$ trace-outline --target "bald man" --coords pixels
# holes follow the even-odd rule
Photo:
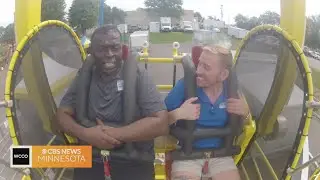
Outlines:
[[[103,122],[111,122],[121,124],[123,115],[122,102],[122,88],[118,88],[122,81],[121,76],[123,63],[122,58],[122,45],[120,39],[120,33],[115,25],[106,25],[95,30],[92,36],[91,41],[90,53],[95,60],[95,64],[90,86],[88,109],[88,115],[90,120],[97,120],[98,126],[86,128],[76,123],[74,119],[75,115],[76,91],[76,86],[78,78],[75,79],[68,91],[63,98],[57,113],[57,120],[64,132],[92,145],[101,149],[112,149],[124,143],[134,142],[134,147],[141,151],[148,152],[154,155],[154,150],[153,139],[158,136],[168,134],[169,129],[168,124],[168,114],[161,96],[151,78],[144,69],[138,69],[137,114],[137,118],[135,122],[127,126],[118,128],[107,127]],[[154,179],[154,167],[153,162],[144,162],[130,161],[115,157],[109,161],[112,180],[150,180]],[[74,174],[74,180],[87,180],[91,179],[98,180],[104,180],[104,166],[100,157],[94,157],[93,167],[89,169],[75,169]]]

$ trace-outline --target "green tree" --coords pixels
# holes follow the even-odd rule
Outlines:
[[[279,25],[280,23],[280,15],[278,13],[270,11],[266,11],[266,12],[259,16],[259,21],[260,19],[261,24],[268,24]]]
[[[4,33],[5,27],[1,26],[0,27],[0,39],[2,35]]]
[[[118,24],[125,23],[125,19],[126,15],[125,11],[124,11],[121,9],[114,7],[112,9],[112,18],[113,22],[111,23],[116,24]]]
[[[107,24],[120,24],[125,23],[125,19],[126,13],[121,9],[114,7],[112,8],[106,4],[105,3],[104,10],[104,23]]]
[[[250,30],[257,26],[261,24],[260,20],[258,19],[260,18],[258,18],[254,16],[255,17],[251,17],[247,23],[247,25],[246,25],[248,30]]]
[[[201,14],[199,13],[201,12],[195,12],[194,15],[195,18],[197,18],[198,22],[203,22],[203,18]]]
[[[311,16],[307,18],[306,26],[305,43],[308,46],[312,48],[319,49],[320,49],[320,15],[316,16]]]
[[[10,47],[15,47],[15,36],[14,23],[12,23],[5,27],[3,31],[3,32],[0,38],[0,43],[3,44],[9,44],[12,46]],[[8,58],[11,58],[11,55],[6,53],[10,51],[7,51],[4,47],[6,46],[2,46],[2,51],[0,56],[1,56],[3,62],[2,63],[6,63],[8,62]],[[14,48],[10,49],[8,50],[14,50]],[[1,64],[1,61],[0,63]]]
[[[275,12],[270,11],[266,11],[266,12],[260,15],[259,18],[255,17],[248,17],[241,15],[243,14],[238,14],[235,18],[235,20],[237,27],[245,29],[250,30],[255,27],[261,24],[268,24],[279,25],[280,23],[280,15]]]
[[[112,8],[106,4],[104,6],[104,22],[105,24],[109,24],[112,23]]]
[[[68,16],[70,25],[75,29],[78,34],[84,34],[86,30],[91,28],[97,25],[99,8],[99,1],[97,0],[73,0],[72,4],[69,10]]]
[[[248,29],[248,24],[249,18],[245,16],[241,15],[243,14],[239,14],[234,18],[235,20],[236,26],[240,28],[247,29]]]
[[[157,14],[158,16],[163,17],[171,17],[179,19],[183,13],[183,7],[182,9],[183,1],[181,0],[145,0],[145,2],[144,3],[149,12],[153,12]]]
[[[14,23],[12,23],[7,26],[6,27],[3,32],[2,36],[0,38],[0,42],[3,43],[10,44],[14,45],[15,43],[15,38]]]
[[[41,15],[41,21],[52,20],[56,20],[65,21],[65,11],[66,5],[65,0],[42,0]]]

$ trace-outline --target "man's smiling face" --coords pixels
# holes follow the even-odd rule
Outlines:
[[[102,31],[96,33],[93,38],[92,41],[91,51],[96,60],[96,64],[99,70],[104,73],[111,74],[116,71],[121,67],[122,61],[121,57],[122,55],[122,45],[120,39],[120,34],[117,30],[113,29],[111,29],[106,32],[102,32]]]

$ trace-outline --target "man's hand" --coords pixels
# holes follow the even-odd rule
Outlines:
[[[135,142],[140,141],[145,141],[150,140],[156,137],[164,135],[167,135],[169,130],[168,121],[167,111],[163,110],[152,114],[148,117],[135,121],[131,124],[120,127],[116,127],[118,128],[103,125],[102,120],[96,119],[97,123],[101,125],[104,132],[106,134],[110,135],[119,141],[123,143]]]
[[[181,119],[186,120],[197,120],[199,118],[200,114],[200,104],[194,104],[198,99],[197,97],[193,97],[187,100],[182,104],[178,110],[177,120]]]
[[[246,117],[249,113],[249,109],[247,105],[243,99],[241,98],[239,99],[231,98],[227,100],[227,111],[230,113],[242,116],[242,117],[246,118]]]
[[[116,132],[117,128],[111,127],[106,125],[102,122],[103,121],[97,118],[96,120],[97,124],[101,126],[104,133],[105,133],[110,136],[111,134],[115,134],[115,130]]]
[[[84,132],[83,140],[95,147],[97,147],[101,149],[111,149],[117,147],[121,145],[121,142],[116,139],[112,137],[108,134],[104,132],[104,126],[100,124],[97,125],[97,126],[89,128],[87,128]]]

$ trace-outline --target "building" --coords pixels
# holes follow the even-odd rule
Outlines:
[[[134,11],[126,11],[125,23],[129,25],[136,26],[143,25],[147,25],[152,21],[149,16],[147,12],[145,10],[141,9],[138,9]]]
[[[226,27],[225,22],[223,21],[211,19],[206,19],[203,21],[203,25],[204,29],[209,30],[213,30],[211,29],[217,28],[221,29]]]
[[[134,11],[129,11],[125,12],[127,13],[125,20],[125,23],[132,26],[148,26],[150,22],[158,22],[160,21],[160,17],[155,15],[151,15],[145,10],[141,8],[138,9]],[[179,21],[177,18],[172,18],[172,24],[176,24],[180,23],[180,20],[193,22],[194,18],[194,11],[192,10],[184,10],[184,12]]]

